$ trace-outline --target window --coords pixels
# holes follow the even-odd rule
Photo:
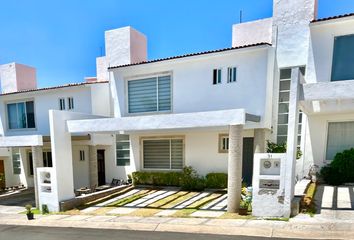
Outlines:
[[[354,49],[354,35],[348,35],[344,36],[334,37],[333,59],[332,64],[332,70],[331,81],[354,80],[354,53],[353,55]]]
[[[43,166],[46,167],[53,167],[52,162],[52,155],[50,151],[46,151],[48,152],[43,152]]]
[[[213,85],[219,84],[221,83],[221,79],[222,71],[221,69],[214,69],[213,72]]]
[[[229,138],[228,134],[219,134],[219,153],[227,153],[229,148]]]
[[[129,135],[126,135],[120,134],[116,136],[116,165],[119,166],[129,166],[130,164],[130,144]]]
[[[79,152],[80,156],[79,160],[80,158],[80,161],[85,161],[85,151],[84,150],[80,150]]]
[[[68,109],[70,110],[74,109],[74,101],[73,97],[69,97],[68,100]]]
[[[143,148],[143,167],[146,169],[152,169],[175,170],[179,170],[183,168],[184,148],[184,140],[181,138],[163,138],[159,139],[147,139],[143,140],[142,144]]]
[[[227,82],[229,83],[236,82],[237,70],[237,68],[235,67],[229,67],[228,70],[228,78]]]
[[[59,109],[61,110],[65,110],[65,99],[64,98],[60,98],[59,101]]]
[[[19,148],[12,148],[12,157],[13,169],[13,173],[16,174],[21,174],[21,158]]]
[[[159,77],[145,78],[147,79],[132,80],[128,81],[128,112],[131,113],[156,112],[165,111],[171,111],[171,76],[157,76]]]
[[[25,102],[11,103],[7,104],[7,108],[8,120],[9,129],[18,129],[35,128],[34,109],[34,102],[32,101],[23,101]]]
[[[339,152],[349,149],[354,147],[354,121],[349,121],[351,122],[332,122],[328,123],[327,145],[326,154],[326,160],[333,160],[335,155]]]
[[[280,69],[279,93],[278,106],[278,113],[277,136],[277,143],[279,144],[287,142],[288,124],[289,104],[290,91],[291,77],[291,68]],[[298,138],[297,143],[299,147],[301,140],[302,114],[302,111],[299,111],[298,132]],[[305,67],[300,67],[300,70],[303,75],[305,74]]]
[[[29,171],[29,175],[32,176],[34,175],[33,158],[32,152],[28,152],[28,161]]]

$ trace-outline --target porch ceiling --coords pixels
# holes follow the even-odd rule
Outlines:
[[[43,140],[42,135],[29,135],[23,136],[25,135],[21,136],[4,136],[0,137],[0,147],[16,147],[35,146],[43,146]]]
[[[219,127],[231,125],[245,124],[247,121],[260,122],[260,117],[255,115],[247,114],[244,109],[234,109],[232,110],[213,111],[190,113],[166,114],[161,114],[141,116],[136,116],[117,118],[95,119],[73,120],[68,120],[67,123],[68,131],[72,133],[112,132],[123,131],[135,131],[158,130],[188,129],[192,128]]]

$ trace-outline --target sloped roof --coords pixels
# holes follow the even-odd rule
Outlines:
[[[349,14],[345,14],[333,16],[324,18],[316,19],[310,22],[313,23],[327,21],[331,20],[340,19],[342,18],[354,16],[354,13],[347,13]]]
[[[131,66],[140,65],[158,62],[176,59],[189,57],[201,55],[205,55],[214,53],[223,52],[239,49],[265,45],[271,46],[271,44],[270,43],[262,42],[260,43],[259,43],[247,45],[237,47],[233,47],[220,49],[207,51],[194,53],[187,54],[175,56],[164,58],[157,59],[151,60],[135,63],[120,65],[116,66],[112,66],[107,69],[113,69],[126,67]]]
[[[101,81],[99,82],[87,82],[77,83],[73,83],[62,85],[50,87],[39,88],[35,89],[23,90],[14,92],[4,93],[0,94],[0,96],[3,96],[16,94],[25,93],[34,92],[50,90],[60,89],[65,88],[81,86],[95,84],[104,83],[108,83],[108,81]]]

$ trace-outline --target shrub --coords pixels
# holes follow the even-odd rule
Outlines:
[[[133,172],[132,175],[132,180],[134,185],[149,185],[168,186],[180,186],[180,178],[182,177],[182,173],[180,172]]]
[[[227,179],[228,177],[226,173],[210,173],[206,175],[205,183],[206,187],[206,188],[219,189],[223,189],[227,187]]]
[[[267,153],[286,153],[287,149],[287,147],[286,143],[282,143],[278,144],[267,140]],[[302,150],[301,152],[300,147],[297,147],[296,158],[297,159],[301,158],[302,154]]]
[[[49,210],[47,205],[46,204],[42,204],[42,214],[49,214]]]
[[[354,182],[354,148],[352,148],[348,150],[344,150],[343,152],[339,153],[336,154],[332,162],[328,165],[322,168],[320,173],[324,181],[329,184],[334,185],[339,185],[348,182]]]
[[[205,187],[205,179],[197,174],[196,170],[189,166],[190,167],[184,167],[183,170],[181,181],[180,180],[181,188],[184,190],[195,190],[200,191],[204,189]]]

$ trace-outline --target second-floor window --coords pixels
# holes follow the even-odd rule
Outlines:
[[[59,101],[59,109],[61,110],[65,110],[65,98],[60,98]]]
[[[7,104],[8,123],[9,129],[22,129],[35,128],[34,106],[34,102],[32,101],[22,101],[24,102],[11,103]]]
[[[236,82],[237,70],[237,68],[235,67],[229,67],[228,70],[228,75],[227,82],[229,83]]]
[[[221,83],[222,71],[221,69],[213,69],[213,85],[219,84]]]
[[[74,101],[73,97],[68,97],[68,109],[70,110],[74,109]]]
[[[354,33],[353,35],[339,36],[334,38],[333,60],[332,65],[332,72],[331,81],[354,80],[354,53],[353,55],[354,49]]]
[[[160,76],[142,79],[128,81],[128,112],[131,113],[157,112],[170,111],[171,109],[171,76]]]

